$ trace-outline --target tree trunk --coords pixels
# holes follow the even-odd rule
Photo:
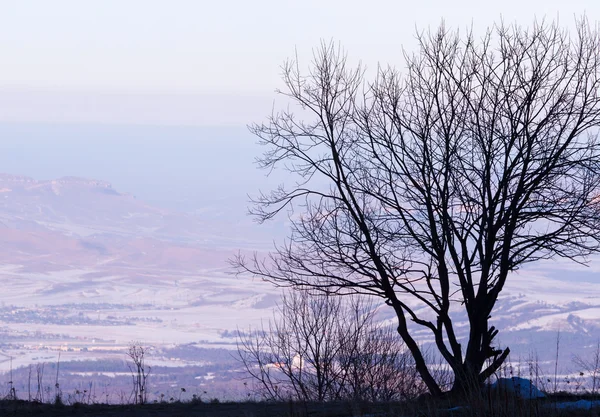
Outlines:
[[[507,348],[503,351],[492,348],[492,343],[497,331],[493,326],[489,328],[488,313],[475,309],[471,315],[469,341],[464,359],[461,364],[454,369],[454,383],[451,392],[452,394],[460,397],[478,395],[483,387],[485,382],[502,364],[508,356],[510,350]],[[486,360],[493,358],[492,362],[486,367]]]
[[[408,348],[415,361],[415,367],[420,376],[432,395],[438,397],[442,395],[442,390],[431,374],[428,368],[419,346],[410,334],[407,326],[406,317],[400,304],[396,301],[392,299],[392,306],[393,306],[397,316],[399,324],[397,329],[404,342]]]
[[[478,395],[483,387],[483,381],[481,378],[481,367],[476,364],[471,363],[467,357],[458,369],[453,370],[454,372],[454,382],[450,394],[451,396],[461,398],[470,398],[474,395]]]

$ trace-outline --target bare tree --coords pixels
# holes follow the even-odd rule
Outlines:
[[[412,399],[427,391],[416,369],[412,358],[393,327],[374,322],[372,314],[364,311],[360,314],[355,314],[361,310],[352,305],[350,326],[345,325],[345,336],[342,340],[339,358],[339,364],[344,376],[342,397],[349,400],[374,402],[383,401],[394,401]]]
[[[147,404],[147,380],[152,368],[144,363],[147,349],[138,342],[131,342],[127,352],[127,355],[132,362],[128,364],[132,377],[132,394],[135,404]]]
[[[289,109],[274,113],[267,123],[250,126],[267,150],[258,163],[267,170],[281,167],[297,175],[297,183],[256,197],[253,213],[263,222],[286,210],[291,210],[292,235],[266,259],[239,257],[233,261],[238,268],[278,284],[339,293],[366,293],[378,295],[394,310],[398,320],[398,332],[413,355],[420,374],[432,395],[442,394],[409,327],[410,321],[431,331],[441,355],[453,370],[455,394],[478,388],[504,362],[510,351],[493,346],[497,330],[489,323],[494,306],[510,274],[525,264],[559,256],[581,262],[599,249],[600,160],[597,129],[600,124],[600,54],[598,30],[582,18],[571,35],[556,24],[536,23],[530,28],[497,24],[479,39],[471,32],[463,36],[442,26],[437,32],[419,33],[419,53],[405,55],[407,66],[402,77],[393,68],[381,69],[376,80],[365,84],[363,69],[349,67],[345,54],[333,45],[321,45],[307,75],[302,74],[296,61],[287,62],[282,69],[287,90],[280,93],[299,106],[300,118]],[[466,342],[457,337],[452,316],[461,308],[468,316],[469,333]]]
[[[424,392],[410,355],[406,350],[397,334],[393,337],[390,328],[375,322],[373,305],[358,298],[346,300],[328,295],[312,295],[305,291],[294,291],[285,295],[268,327],[257,332],[238,333],[238,354],[246,370],[257,385],[257,392],[267,399],[313,401],[326,401],[347,399],[358,401],[375,401],[410,398]]]
[[[340,311],[340,301],[329,297],[319,297],[311,298],[307,292],[293,292],[283,297],[273,321],[269,322],[268,328],[240,338],[238,350],[241,360],[250,375],[259,382],[261,394],[266,398],[283,400],[290,399],[309,401],[323,401],[336,398],[338,390],[334,383],[336,373],[340,371],[334,364],[339,348],[336,321]]]

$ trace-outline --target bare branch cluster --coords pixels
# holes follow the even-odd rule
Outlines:
[[[295,291],[286,294],[267,327],[255,332],[239,335],[238,353],[241,361],[255,383],[256,390],[264,399],[315,401],[330,401],[347,399],[357,401],[386,401],[412,398],[426,391],[414,366],[411,355],[406,350],[393,328],[375,323],[373,306],[355,297],[348,300],[326,295],[311,295],[305,291]]]

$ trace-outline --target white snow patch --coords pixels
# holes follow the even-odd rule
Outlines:
[[[492,390],[499,390],[513,394],[522,399],[544,398],[545,394],[532,384],[530,380],[518,377],[514,377],[510,378],[500,378],[491,385]]]

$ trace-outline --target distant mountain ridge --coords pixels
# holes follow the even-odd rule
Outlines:
[[[69,177],[47,180],[38,180],[28,177],[0,173],[0,261],[21,264],[29,270],[36,269],[41,273],[45,269],[94,267],[101,262],[103,271],[126,266],[134,270],[145,270],[170,268],[179,271],[193,271],[202,268],[226,267],[228,258],[233,250],[245,245],[243,241],[236,242],[227,226],[205,219],[201,216],[155,207],[137,199],[130,194],[118,192],[108,182],[92,179]]]
[[[263,231],[262,242],[271,243],[272,237],[264,238],[268,228],[258,228],[245,214],[246,206],[233,207],[225,201],[223,207],[212,201],[208,206],[197,206],[194,212],[185,212],[152,205],[138,199],[131,193],[118,191],[107,181],[74,177],[64,177],[56,179],[40,180],[25,176],[0,174],[0,222],[17,229],[36,227],[60,232],[69,236],[87,237],[91,235],[142,237],[148,237],[170,242],[200,245],[204,247],[222,247],[237,248],[257,245],[252,242]],[[240,214],[231,216],[232,212]]]
[[[112,188],[111,184],[105,181],[84,178],[72,176],[62,177],[57,179],[47,180],[37,180],[31,177],[19,175],[15,175],[4,173],[0,173],[0,185],[9,184],[27,184],[28,186],[43,185],[48,183],[66,185],[79,185],[93,187]]]
[[[56,195],[60,195],[62,192],[70,190],[80,192],[84,190],[93,191],[99,191],[115,195],[131,195],[118,193],[110,183],[104,181],[74,177],[65,177],[49,180],[37,180],[30,177],[22,176],[18,176],[7,174],[0,174],[0,193],[9,193],[14,191],[29,192],[33,192],[36,190],[46,190]]]

